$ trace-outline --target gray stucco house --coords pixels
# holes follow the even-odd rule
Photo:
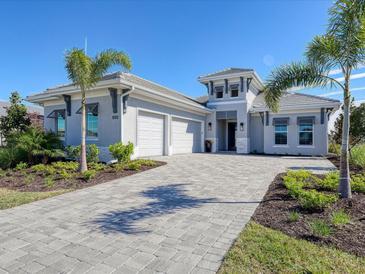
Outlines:
[[[134,157],[138,157],[186,153],[203,152],[205,141],[209,139],[212,143],[212,152],[223,151],[234,151],[245,154],[250,153],[309,155],[323,155],[327,153],[328,145],[328,117],[341,106],[339,101],[325,98],[288,92],[281,100],[279,113],[273,113],[266,107],[262,91],[263,83],[255,71],[251,69],[230,68],[226,70],[198,77],[198,81],[207,87],[207,95],[196,99],[191,98],[175,91],[132,74],[119,72],[106,75],[94,88],[87,92],[87,142],[97,144],[102,152],[102,158],[108,159],[108,145],[121,141],[125,143],[129,141],[135,144]],[[46,129],[57,132],[67,145],[79,145],[81,132],[80,101],[81,96],[78,88],[73,85],[62,85],[28,97],[27,100],[44,106],[44,125]]]

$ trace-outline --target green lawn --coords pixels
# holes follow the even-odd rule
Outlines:
[[[218,273],[296,273],[365,273],[365,258],[361,258],[338,250],[333,248],[319,246],[304,240],[298,240],[282,233],[262,226],[254,222],[250,222],[242,232],[235,243],[228,252],[219,272]]]
[[[67,190],[63,190],[44,192],[20,192],[3,188],[0,188],[0,210],[9,208],[24,204],[43,199],[61,194],[67,192]]]

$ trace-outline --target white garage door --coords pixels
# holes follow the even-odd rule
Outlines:
[[[163,155],[164,149],[164,117],[165,116],[146,112],[139,112],[138,119],[138,133],[137,131],[138,140],[139,156],[143,157],[144,156],[154,156]]]
[[[189,153],[196,152],[201,152],[201,123],[199,122],[189,120],[174,118],[172,120],[172,140],[173,154]]]

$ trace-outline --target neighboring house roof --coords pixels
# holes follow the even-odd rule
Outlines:
[[[27,111],[29,113],[38,113],[40,115],[44,115],[44,109],[41,107],[36,106],[32,106],[26,105]],[[0,101],[0,116],[2,116],[6,115],[6,108],[10,106],[10,102],[4,101]]]
[[[204,96],[197,97],[195,100],[200,103],[202,104],[206,104],[208,102],[209,98],[209,97],[208,95],[204,95]]]
[[[317,96],[304,94],[300,93],[291,93],[287,92],[280,98],[279,108],[280,110],[285,109],[299,109],[315,107],[331,107],[338,108],[340,105],[340,101],[338,100]],[[251,112],[254,112],[268,110],[268,108],[266,105],[263,92],[261,92],[254,100],[251,108]]]
[[[192,98],[181,93],[163,86],[151,81],[142,78],[133,74],[124,72],[115,72],[113,73],[107,74],[102,78],[100,82],[111,80],[116,80],[129,85],[135,86],[141,89],[152,90],[161,94],[162,95],[168,96],[178,100],[204,108],[200,103]],[[68,88],[77,87],[72,84],[66,84],[50,88],[49,88],[44,92],[27,97],[27,100],[31,101],[36,101],[39,97],[43,97],[46,95],[52,96],[62,94],[62,93],[67,94],[64,90]]]
[[[248,72],[252,72],[254,71],[253,69],[243,68],[226,68],[226,69],[212,73],[205,75],[199,76],[199,78],[212,77],[222,76],[231,74],[236,73]]]

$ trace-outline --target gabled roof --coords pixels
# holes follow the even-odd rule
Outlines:
[[[213,77],[222,76],[237,73],[247,72],[251,72],[255,71],[253,69],[243,68],[226,68],[226,69],[209,74],[200,76],[198,78]]]
[[[121,81],[123,83],[133,86],[140,89],[152,90],[161,94],[167,96],[171,97],[175,99],[181,100],[190,104],[194,104],[198,107],[205,107],[197,101],[181,93],[163,86],[151,81],[142,78],[133,74],[124,72],[116,72],[107,74],[102,78],[100,82],[111,80]],[[66,85],[61,85],[51,88],[49,88],[43,92],[27,97],[27,100],[31,102],[36,99],[40,96],[43,97],[46,95],[52,96],[62,94],[67,94],[64,89],[75,87],[77,89],[75,85],[71,84],[64,84]]]
[[[279,109],[297,109],[299,110],[303,108],[318,107],[331,107],[338,108],[341,104],[339,100],[338,100],[317,96],[300,93],[291,93],[287,92],[281,97],[279,105]],[[261,92],[254,100],[251,108],[251,112],[254,112],[268,110],[268,108],[266,105],[263,92]]]

